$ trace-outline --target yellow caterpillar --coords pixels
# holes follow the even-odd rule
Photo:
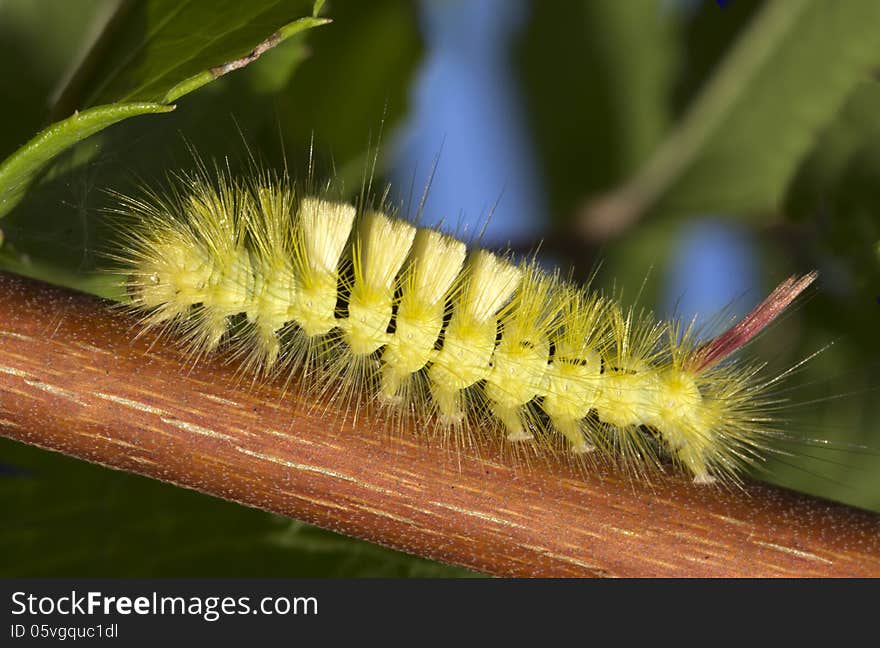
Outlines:
[[[247,369],[265,374],[298,372],[302,380],[322,391],[330,385],[353,406],[370,402],[414,418],[418,427],[495,430],[513,444],[537,443],[555,449],[562,443],[572,455],[609,457],[629,465],[669,460],[687,470],[697,484],[736,476],[745,465],[761,456],[775,432],[769,412],[771,380],[761,377],[761,365],[730,360],[731,355],[790,304],[816,278],[814,274],[787,280],[745,319],[707,344],[699,345],[691,328],[620,307],[615,301],[542,270],[534,261],[521,262],[478,248],[468,250],[465,243],[433,229],[419,228],[382,210],[363,208],[313,195],[298,195],[290,182],[265,171],[245,180],[203,171],[183,176],[169,196],[122,197],[119,211],[134,218],[115,257],[121,263],[133,304],[147,326],[165,326],[183,339],[195,355],[210,352],[222,344],[233,346]]]

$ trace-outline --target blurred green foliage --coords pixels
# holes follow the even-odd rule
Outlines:
[[[278,3],[273,0],[259,0],[243,5],[234,3],[178,3],[174,1],[153,0],[149,2],[123,2],[116,9],[89,50],[59,89],[47,117],[52,124],[0,164],[0,217],[15,206],[44,167],[60,153],[79,141],[124,119],[143,114],[165,112],[173,109],[172,102],[248,62],[262,51],[325,21],[307,14],[312,8],[311,0]],[[290,21],[290,16],[304,14],[303,18]]]
[[[880,4],[872,0],[732,0],[725,9],[708,0],[682,12],[663,0],[534,0],[511,62],[517,69],[549,200],[548,224],[565,235],[589,199],[615,190],[648,187],[648,198],[620,239],[603,244],[600,283],[628,286],[627,300],[643,285],[641,301],[653,304],[679,230],[706,212],[747,223],[758,246],[767,289],[793,271],[817,267],[824,281],[812,299],[758,340],[753,351],[781,370],[834,341],[787,382],[795,407],[782,411],[792,435],[817,440],[790,444],[758,475],[789,486],[880,511],[880,335],[880,38]],[[0,0],[0,156],[36,155],[34,167],[3,189],[16,191],[15,206],[0,222],[0,267],[109,296],[115,288],[94,270],[108,235],[100,210],[111,202],[105,190],[130,191],[192,165],[192,150],[204,159],[228,159],[233,168],[249,165],[249,156],[302,177],[313,143],[317,178],[333,172],[353,193],[381,135],[391,141],[404,116],[423,45],[415,4],[407,0],[333,0],[321,12],[334,23],[296,33],[249,65],[202,86],[207,69],[245,54],[276,31],[312,15],[312,3],[304,0],[241,3],[192,0],[183,6],[167,0]],[[0,506],[8,512],[0,524],[3,575],[462,575],[454,570],[159,483],[103,469],[7,441],[0,441]],[[41,130],[81,109],[131,100],[177,104],[172,113],[133,117],[83,139],[52,159],[22,147]],[[595,258],[585,247],[580,260],[588,271]],[[378,182],[387,169],[379,155]]]

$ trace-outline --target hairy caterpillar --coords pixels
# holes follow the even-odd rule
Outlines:
[[[759,458],[777,432],[770,414],[772,378],[762,377],[761,364],[738,361],[731,356],[780,313],[816,278],[814,273],[786,280],[750,315],[708,343],[698,344],[693,327],[621,307],[614,299],[576,285],[540,268],[534,259],[522,262],[475,247],[430,228],[420,228],[379,208],[360,207],[300,192],[287,180],[265,171],[241,181],[224,170],[211,174],[204,169],[180,177],[168,197],[150,191],[144,198],[120,196],[119,212],[135,219],[114,257],[121,265],[132,303],[147,327],[165,327],[197,356],[228,344],[247,370],[261,374],[297,374],[318,391],[336,390],[350,408],[373,404],[416,421],[417,429],[432,426],[464,433],[474,429],[496,431],[511,443],[565,449],[574,456],[607,457],[631,467],[672,462],[689,472],[696,484],[736,478],[743,467]]]

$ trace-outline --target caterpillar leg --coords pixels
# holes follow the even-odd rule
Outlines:
[[[532,432],[525,427],[522,414],[523,406],[506,406],[499,403],[491,402],[490,407],[491,411],[501,422],[507,432],[507,441],[514,442],[528,441],[534,438]]]
[[[261,367],[264,372],[268,373],[277,361],[280,354],[281,346],[279,338],[279,331],[274,328],[271,324],[258,320],[255,327],[253,350],[252,352],[253,356],[252,364],[256,367]]]
[[[209,308],[203,308],[197,321],[197,325],[192,332],[192,345],[197,350],[206,353],[210,352],[217,348],[223,336],[229,327],[229,322],[227,314],[219,309]]]
[[[561,432],[570,444],[570,451],[575,454],[584,454],[592,452],[596,450],[596,446],[588,439],[584,432],[580,419],[560,416],[551,418],[552,425],[557,431]]]
[[[461,396],[461,390],[449,386],[441,382],[432,381],[430,385],[431,394],[441,418],[445,423],[458,423],[464,419],[464,411],[462,407]]]
[[[683,447],[676,452],[677,457],[684,465],[693,476],[693,483],[697,485],[710,485],[716,483],[716,478],[709,473],[708,467],[705,455],[701,448],[692,445]]]
[[[379,394],[382,399],[389,402],[395,402],[400,400],[400,394],[404,380],[411,374],[398,371],[392,366],[386,364],[382,368],[380,374],[380,390]]]

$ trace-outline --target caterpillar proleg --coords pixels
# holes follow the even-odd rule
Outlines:
[[[196,356],[227,345],[236,350],[246,370],[263,375],[298,373],[310,388],[348,395],[348,402],[375,405],[415,419],[415,429],[489,430],[512,444],[534,444],[551,449],[562,447],[574,457],[609,458],[629,466],[670,462],[686,470],[697,484],[737,478],[745,466],[761,457],[776,431],[768,409],[772,379],[762,375],[762,364],[739,360],[735,352],[778,315],[816,279],[814,273],[786,280],[747,317],[708,343],[699,343],[691,324],[660,320],[541,268],[534,259],[518,261],[396,217],[392,210],[362,207],[298,191],[290,181],[268,172],[237,180],[224,170],[212,175],[204,170],[180,177],[169,196],[121,197],[119,212],[134,217],[116,256],[134,306],[146,326],[160,326],[184,341]]]

